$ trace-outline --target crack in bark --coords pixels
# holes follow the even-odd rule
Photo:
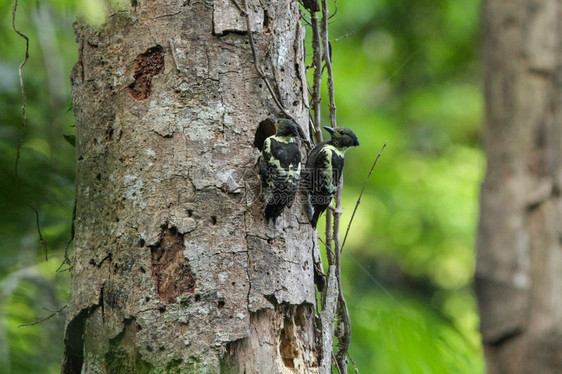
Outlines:
[[[98,303],[82,309],[69,321],[65,329],[63,362],[61,368],[61,374],[72,374],[81,373],[84,360],[84,332],[87,319],[98,307],[103,306],[103,284],[99,296]]]

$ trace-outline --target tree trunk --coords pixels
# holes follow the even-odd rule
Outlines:
[[[560,194],[562,190],[562,24],[562,0],[519,0],[513,1],[489,0],[484,2],[484,65],[486,88],[485,148],[488,161],[488,168],[482,188],[476,275],[476,282],[481,318],[481,327],[489,373],[562,373],[562,200]]]
[[[299,203],[286,210],[274,226],[265,224],[256,163],[258,152],[253,146],[254,133],[260,121],[279,112],[261,78],[257,74],[243,16],[232,0],[199,1],[153,1],[137,0],[109,10],[108,23],[98,30],[79,22],[75,25],[80,58],[71,75],[77,136],[77,202],[71,288],[62,373],[259,373],[317,373],[321,353],[317,346],[313,260],[315,236]],[[299,21],[299,2],[288,0],[252,2],[248,6],[257,53],[257,61],[270,78],[281,99],[306,133],[308,120],[304,58],[304,30]]]

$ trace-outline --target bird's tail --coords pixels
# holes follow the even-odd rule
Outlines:
[[[316,209],[313,214],[312,217],[311,219],[310,217],[310,222],[313,228],[316,228],[318,220],[322,212],[322,210],[318,209]]]
[[[267,204],[265,210],[265,217],[267,221],[273,220],[274,224],[278,216],[282,213],[284,206],[283,204],[270,204],[272,205]]]
[[[318,208],[318,207],[315,208],[312,203],[310,194],[307,194],[307,197],[305,207],[306,212],[310,222],[313,228],[316,228],[317,224],[317,222],[323,210]]]
[[[311,221],[314,213],[314,208],[311,202],[310,196],[311,195],[307,193],[306,195],[305,210],[309,221]]]

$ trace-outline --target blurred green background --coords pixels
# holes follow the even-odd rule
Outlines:
[[[354,129],[362,145],[346,154],[343,232],[371,164],[385,141],[389,142],[366,188],[345,249],[343,259],[344,285],[353,325],[352,355],[361,373],[484,373],[484,365],[478,330],[478,315],[472,285],[479,185],[485,165],[479,137],[483,106],[479,59],[479,1],[467,0],[352,0],[339,2],[337,15],[330,22],[339,124]],[[69,272],[57,272],[70,232],[74,190],[74,149],[62,136],[74,134],[72,113],[68,111],[71,102],[69,74],[77,56],[72,24],[77,14],[88,15],[96,23],[101,19],[94,0],[20,1],[16,26],[30,38],[30,58],[23,71],[28,100],[26,129],[19,168],[20,182],[14,178],[14,164],[21,120],[21,95],[17,71],[24,54],[24,41],[11,30],[12,1],[0,0],[0,209],[0,368],[2,373],[57,373],[60,369],[64,312],[36,326],[17,327],[38,320],[65,305],[68,296]],[[38,240],[35,212],[29,206],[38,210],[41,232],[49,244],[47,261]]]

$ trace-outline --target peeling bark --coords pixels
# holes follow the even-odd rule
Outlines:
[[[562,349],[559,343],[562,336],[562,246],[562,201],[560,197],[562,169],[562,88],[562,0],[520,0],[508,2],[488,0],[484,2],[484,64],[486,87],[486,122],[484,131],[488,168],[482,187],[480,220],[478,233],[476,283],[481,319],[481,327],[489,373],[562,373]]]
[[[178,233],[176,227],[169,228],[171,229],[166,228],[159,243],[155,246],[151,247],[152,261],[152,276],[156,285],[157,291],[161,302],[168,304],[176,303],[178,297],[182,296],[186,297],[194,293],[196,285],[196,277],[191,268],[189,261],[185,259],[183,253],[185,249],[184,240],[184,235]]]
[[[252,327],[249,338],[233,342],[227,346],[227,355],[220,370],[225,373],[318,373],[318,348],[315,340],[314,309],[311,305],[277,305],[274,309],[263,309],[251,314],[250,319]]]
[[[135,71],[133,76],[135,81],[129,85],[128,90],[131,95],[135,100],[140,101],[147,99],[151,92],[153,77],[161,73],[164,69],[164,63],[163,50],[160,45],[156,45],[156,46],[149,48],[146,52],[139,55],[135,60]]]
[[[318,372],[319,354],[315,324],[314,254],[314,233],[299,203],[285,211],[274,227],[265,223],[256,162],[259,151],[253,145],[259,123],[279,112],[255,69],[243,18],[230,1],[138,1],[112,9],[106,25],[98,30],[77,22],[75,29],[80,57],[71,75],[77,136],[77,198],[72,278],[62,373],[115,373],[119,366],[119,373],[214,373],[221,372],[254,373]],[[303,32],[297,1],[248,2],[252,26],[262,68],[278,82],[279,97],[306,132],[308,120],[304,67]]]

